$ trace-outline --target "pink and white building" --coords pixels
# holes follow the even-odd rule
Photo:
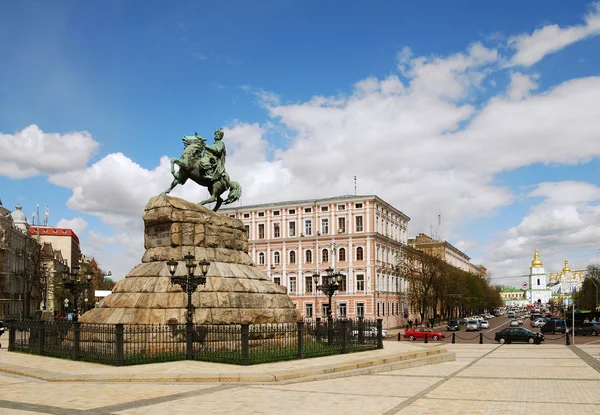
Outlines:
[[[334,317],[381,317],[385,328],[404,325],[409,315],[405,281],[396,268],[396,258],[402,246],[407,244],[407,228],[410,217],[376,196],[349,196],[293,201],[221,209],[219,213],[239,219],[245,224],[249,238],[249,252],[256,265],[271,277],[274,282],[286,287],[291,298],[304,317],[310,318],[327,316],[328,298],[315,288],[313,274],[326,275],[325,269],[332,268],[343,275],[340,289],[332,301]]]

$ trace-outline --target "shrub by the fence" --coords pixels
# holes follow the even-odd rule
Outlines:
[[[62,320],[50,321],[21,320],[6,322],[9,329],[9,351],[23,352],[49,356],[117,365],[127,365],[182,360],[187,359],[245,365],[322,356],[382,348],[382,320],[335,320],[330,323],[318,319],[301,321],[291,324],[198,325],[170,322],[166,325],[89,324]]]

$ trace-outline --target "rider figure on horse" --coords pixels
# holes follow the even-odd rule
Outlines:
[[[184,136],[182,140],[184,144],[184,152],[179,159],[171,158],[171,172],[173,179],[170,187],[162,193],[167,195],[175,186],[185,184],[189,178],[198,184],[207,188],[211,197],[199,203],[203,205],[216,202],[214,210],[218,210],[222,203],[229,204],[239,200],[242,193],[242,189],[239,183],[230,180],[225,168],[226,148],[222,141],[224,134],[220,128],[214,132],[214,144],[207,146],[205,139],[196,133],[192,136]],[[229,190],[227,200],[223,200],[221,196],[225,190]],[[179,166],[179,170],[175,171],[175,165]]]
[[[221,128],[214,132],[214,139],[215,141],[213,145],[205,146],[205,150],[204,157],[201,158],[199,167],[204,173],[205,180],[214,181],[218,180],[225,174],[225,165],[226,151],[224,143],[222,141],[224,134]]]

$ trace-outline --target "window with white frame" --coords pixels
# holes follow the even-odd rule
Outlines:
[[[327,304],[322,304],[322,316],[326,317],[328,315],[329,305]]]
[[[296,252],[294,251],[290,251],[289,256],[289,263],[291,264],[295,264],[296,262]]]
[[[308,318],[312,318],[313,316],[313,304],[306,304],[305,307],[306,311],[305,312],[305,316]]]
[[[258,224],[258,238],[260,239],[264,239],[265,237],[265,225],[263,224]]]
[[[305,262],[308,263],[312,263],[312,251],[310,250],[306,250],[305,255]]]
[[[296,233],[296,225],[295,221],[290,221],[288,224],[288,236],[291,237],[295,237]]]
[[[338,233],[345,233],[346,231],[346,218],[344,217],[338,217]]]
[[[265,253],[261,252],[260,252],[258,256],[260,266],[261,265],[265,265]]]
[[[321,232],[324,236],[325,235],[329,233],[329,222],[328,218],[322,218],[321,221]]]
[[[363,248],[361,247],[357,247],[356,250],[356,260],[358,261],[362,261],[364,258],[363,252]]]
[[[276,251],[273,255],[273,260],[274,264],[280,264],[280,253]]]
[[[339,306],[339,317],[344,318],[347,316],[347,307],[346,303],[340,303]]]
[[[338,253],[338,258],[340,262],[345,262],[346,260],[346,252],[345,248],[339,248]]]
[[[280,225],[279,223],[275,223],[274,225],[273,223],[273,237],[275,238],[279,238],[280,236]]]
[[[361,216],[356,216],[355,219],[355,231],[358,232],[362,232],[363,230],[363,217]]]
[[[297,281],[295,276],[290,276],[289,279],[289,290],[287,290],[291,293],[296,293],[297,289]]]
[[[310,219],[306,219],[305,222],[305,235],[308,236],[312,235],[312,220]]]
[[[305,276],[305,292],[307,293],[311,293],[313,290],[313,280],[312,275],[310,276]]]
[[[364,291],[365,289],[365,275],[363,274],[357,274],[356,277],[356,290],[359,291]]]
[[[364,313],[365,307],[364,303],[360,302],[361,303],[356,303],[356,313],[357,317],[364,317]]]
[[[323,249],[322,251],[322,255],[321,262],[328,262],[329,260],[329,254],[327,249]]]

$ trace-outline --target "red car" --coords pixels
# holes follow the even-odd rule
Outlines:
[[[424,339],[426,333],[429,340],[437,340],[442,339],[446,336],[443,333],[436,331],[430,329],[425,327],[417,327],[410,329],[406,330],[403,337],[412,341],[416,339]]]

